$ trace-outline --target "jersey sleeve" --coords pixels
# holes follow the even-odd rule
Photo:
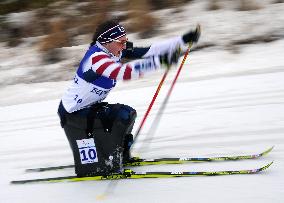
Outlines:
[[[142,76],[144,73],[154,71],[160,69],[161,67],[160,61],[158,56],[151,56],[141,59],[132,61],[128,63],[123,64],[118,62],[113,61],[108,55],[101,52],[97,52],[91,56],[92,66],[91,65],[91,70],[97,74],[100,75],[116,80],[127,80],[136,79]]]
[[[187,48],[187,46],[183,41],[181,36],[177,36],[179,37],[173,37],[166,40],[153,43],[151,46],[147,47],[133,47],[133,43],[131,43],[132,47],[127,47],[127,49],[123,50],[122,54],[122,58],[133,59],[139,59],[151,56],[158,55],[162,55],[168,53],[174,52],[176,49],[176,47],[180,47],[181,48],[181,52],[185,52]]]
[[[180,47],[182,53],[183,52],[187,49],[187,46],[183,41],[181,36],[179,36],[177,37],[169,38],[169,39],[162,41],[153,43],[143,57],[147,57],[155,55],[162,55],[168,53],[172,53],[175,51],[177,47]]]

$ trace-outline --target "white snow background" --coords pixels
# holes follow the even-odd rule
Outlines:
[[[56,113],[61,94],[62,94],[70,82],[54,82],[27,84],[17,84],[1,87],[0,118],[0,202],[108,202],[179,202],[183,203],[226,202],[236,203],[243,202],[266,202],[281,203],[284,198],[284,95],[284,39],[268,43],[242,46],[237,54],[221,48],[215,49],[207,49],[190,53],[169,101],[156,133],[151,142],[146,137],[147,131],[165,96],[177,69],[172,70],[161,91],[135,147],[133,155],[138,155],[144,158],[176,157],[178,156],[197,157],[233,155],[242,155],[260,152],[274,145],[274,149],[268,156],[255,160],[251,160],[205,163],[191,163],[180,165],[172,165],[133,167],[135,171],[204,171],[250,169],[257,168],[274,160],[270,168],[260,174],[211,177],[197,177],[162,179],[123,180],[115,181],[94,181],[70,183],[46,183],[19,185],[10,185],[11,180],[52,177],[74,175],[73,169],[69,169],[39,173],[25,173],[25,169],[30,168],[72,164],[72,154]],[[162,71],[148,76],[141,80],[120,83],[106,100],[111,103],[117,102],[130,105],[137,110],[138,115],[134,129],[135,133],[162,76]],[[284,4],[277,4],[262,11],[267,18],[279,14],[278,23],[265,24],[264,28],[281,26]],[[25,68],[24,62],[9,57],[7,61],[1,60],[2,66],[20,63]],[[216,36],[221,44],[223,40],[218,38],[218,33],[206,33],[206,28],[202,35],[201,41]],[[236,21],[227,19],[225,26],[238,25]],[[259,30],[252,30],[251,35],[259,35]],[[98,198],[107,191],[112,191],[103,198]],[[13,70],[9,70],[11,74],[5,75],[13,78]],[[216,16],[222,16],[221,11],[216,11]],[[210,29],[204,18],[204,26]],[[15,74],[21,72],[15,68]],[[196,18],[193,23],[201,20]],[[229,12],[223,15],[231,16]],[[210,21],[215,21],[212,15]],[[145,143],[148,147],[141,147]]]

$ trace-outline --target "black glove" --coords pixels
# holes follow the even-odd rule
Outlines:
[[[126,50],[129,51],[133,51],[133,42],[127,41],[126,44]]]
[[[196,29],[193,32],[192,30],[182,36],[182,38],[184,42],[185,43],[194,42],[192,43],[197,43],[199,39],[201,32],[200,25],[197,25]]]
[[[171,53],[167,53],[163,55],[159,56],[161,65],[168,69],[170,68],[172,64],[177,64],[178,60],[180,56],[180,48],[178,48],[178,49]]]

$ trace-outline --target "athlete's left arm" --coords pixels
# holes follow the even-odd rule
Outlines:
[[[200,27],[198,24],[195,30],[191,30],[180,36],[169,38],[165,40],[153,43],[151,46],[147,47],[134,47],[132,42],[128,41],[126,45],[126,49],[122,51],[122,58],[131,59],[137,59],[158,55],[163,55],[167,53],[171,53],[170,54],[176,50],[176,47],[179,47],[182,53],[186,51],[190,42],[197,43],[198,40],[200,36]]]
[[[181,49],[182,50],[187,48],[186,44],[183,41],[181,36],[178,37],[173,37],[162,41],[156,42],[152,44],[148,47],[133,47],[133,43],[132,42],[128,42],[125,50],[123,50],[121,59],[122,58],[129,59],[139,59],[154,56],[158,56],[163,55],[167,53],[171,53],[175,51],[176,47],[180,47]]]
[[[139,59],[143,58],[144,55],[149,51],[150,47],[135,47],[133,46],[133,42],[127,41],[126,48],[127,49],[123,50],[122,54],[122,58],[131,59]]]

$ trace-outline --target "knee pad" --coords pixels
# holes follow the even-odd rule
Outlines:
[[[131,123],[137,116],[136,110],[129,106],[125,105],[121,105],[117,114],[117,119],[122,120],[120,121]]]

